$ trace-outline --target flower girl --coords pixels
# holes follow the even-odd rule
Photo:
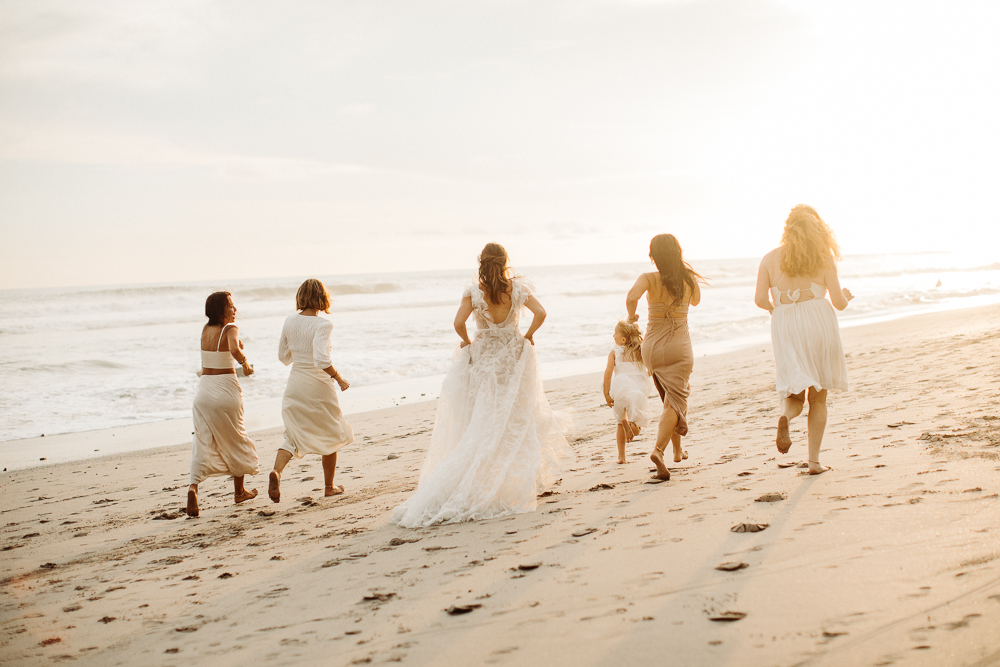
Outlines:
[[[648,395],[654,390],[647,371],[643,364],[641,353],[642,335],[637,325],[622,321],[618,321],[613,334],[615,346],[609,355],[603,383],[604,394],[607,404],[612,407],[617,425],[617,434],[618,464],[625,463],[625,442],[631,442],[644,426],[649,425]]]

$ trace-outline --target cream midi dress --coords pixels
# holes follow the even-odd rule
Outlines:
[[[355,440],[353,432],[340,407],[336,382],[321,369],[331,367],[331,347],[332,323],[323,317],[294,314],[286,318],[279,343],[278,359],[285,365],[292,365],[282,402],[282,417],[285,428],[284,441],[280,447],[300,458],[306,454],[329,455]]]
[[[780,398],[798,394],[809,388],[819,391],[825,389],[848,390],[847,367],[842,345],[837,317],[832,305],[825,297],[827,287],[812,282],[809,288],[782,291],[776,286],[771,288],[774,305],[771,322],[771,332],[776,368],[776,388]],[[812,294],[812,299],[800,301],[804,291]],[[781,303],[783,295],[790,303]]]
[[[193,405],[194,432],[190,472],[190,484],[198,484],[212,476],[230,475],[235,477],[258,474],[260,468],[255,444],[246,432],[243,419],[242,390],[235,373],[215,375],[202,375]],[[231,352],[201,350],[203,368],[234,369],[234,361]]]

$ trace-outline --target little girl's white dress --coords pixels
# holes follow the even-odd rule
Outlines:
[[[482,291],[474,284],[466,289],[463,296],[471,296],[477,331],[471,345],[460,349],[442,385],[431,442],[415,493],[393,511],[392,523],[410,528],[483,519],[536,510],[538,494],[557,480],[566,463],[575,458],[545,397],[534,347],[519,333],[519,313],[531,295],[528,283],[516,277],[512,285],[510,313],[504,322],[494,323]]]
[[[620,422],[624,418],[640,427],[646,427],[650,422],[652,416],[650,412],[648,396],[656,391],[643,363],[627,360],[624,356],[624,347],[615,345],[613,349],[615,356],[615,364],[609,392],[614,402],[613,411],[616,422]]]

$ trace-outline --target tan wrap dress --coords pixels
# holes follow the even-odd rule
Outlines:
[[[679,417],[674,432],[681,436],[688,435],[688,426],[686,418],[690,388],[689,381],[694,362],[692,346],[687,323],[688,302],[668,305],[670,297],[660,281],[659,274],[647,274],[648,289],[647,294],[648,313],[646,334],[641,347],[643,362],[652,375],[654,384],[664,404],[669,404]]]

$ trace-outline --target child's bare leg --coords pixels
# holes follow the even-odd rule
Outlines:
[[[671,441],[678,419],[678,415],[668,403],[665,403],[659,424],[657,438],[654,450],[650,455],[650,459],[656,467],[657,471],[656,478],[666,480],[670,480],[670,473],[664,463],[663,456],[666,447]]]
[[[623,409],[622,418],[620,423],[623,425],[623,430],[626,442],[632,442],[633,438],[630,422],[629,422],[627,409]]]
[[[624,422],[619,422],[616,431],[616,439],[618,455],[617,463],[622,464],[626,463],[625,456],[625,446],[626,442],[625,427]]]
[[[674,462],[680,462],[688,458],[687,452],[682,450],[681,445],[681,436],[675,432],[672,436],[671,440],[673,447],[673,452]]]
[[[276,503],[280,501],[280,480],[282,471],[292,457],[292,453],[284,449],[279,449],[277,452],[273,469],[269,475],[268,495],[271,500]]]
[[[233,476],[234,486],[235,503],[238,504],[256,497],[258,493],[256,489],[248,492],[245,488],[244,484],[245,476]]]
[[[779,418],[776,439],[776,446],[780,453],[784,454],[788,452],[792,443],[789,431],[789,422],[800,414],[803,408],[805,397],[805,392],[785,397],[782,402],[782,414]]]
[[[187,496],[187,501],[186,512],[188,516],[195,517],[199,517],[198,492],[198,484],[190,484]]]
[[[344,487],[340,485],[335,486],[333,483],[337,462],[337,452],[332,454],[322,456],[322,462],[324,473],[325,487],[324,496],[329,496],[338,495],[344,492]]]

